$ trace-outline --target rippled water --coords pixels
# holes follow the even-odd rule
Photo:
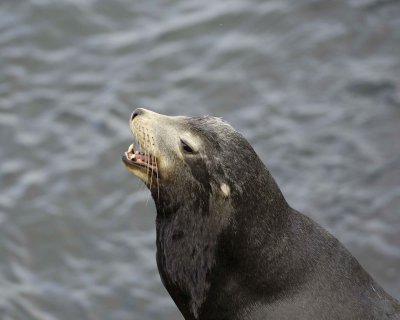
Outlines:
[[[132,110],[139,105],[167,114],[211,114],[223,117],[244,133],[273,173],[291,205],[312,217],[336,235],[391,294],[400,297],[400,4],[398,0],[276,1],[237,0],[219,1],[41,0],[1,0],[0,5],[0,182],[0,319],[64,319],[182,319],[160,282],[155,262],[155,208],[147,190],[121,166],[120,156],[131,142],[127,121]]]

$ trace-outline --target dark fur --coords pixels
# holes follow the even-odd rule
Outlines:
[[[312,220],[289,207],[271,175],[247,141],[228,125],[212,117],[181,119],[182,130],[190,130],[202,139],[204,146],[197,155],[187,155],[183,161],[165,149],[161,151],[176,162],[176,171],[172,180],[163,181],[161,172],[159,196],[156,187],[151,188],[157,209],[157,262],[162,281],[184,317],[190,319],[345,319],[400,319],[400,303],[390,296],[374,281],[340,242]],[[230,196],[225,198],[220,188],[222,182],[230,186]],[[162,140],[156,147],[162,148]]]

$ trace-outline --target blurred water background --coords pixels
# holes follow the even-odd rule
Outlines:
[[[0,15],[0,319],[9,320],[99,319],[128,320],[182,319],[160,281],[155,262],[155,208],[148,191],[121,165],[121,155],[131,142],[127,119],[136,107],[146,107],[161,113],[195,115],[210,114],[224,117],[246,136],[269,167],[292,206],[308,214],[339,238],[388,292],[400,298],[400,2],[396,0],[268,0],[199,1],[177,0],[133,1],[128,0],[0,0]]]

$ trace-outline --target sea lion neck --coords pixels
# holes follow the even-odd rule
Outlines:
[[[191,193],[181,192],[174,193],[169,186],[162,187],[158,198],[153,194],[157,209],[156,229],[157,233],[157,261],[160,274],[164,284],[171,296],[186,319],[196,319],[210,304],[209,298],[221,290],[220,285],[235,274],[241,268],[240,264],[249,259],[254,259],[248,251],[248,245],[254,237],[253,231],[249,234],[243,230],[269,230],[269,234],[260,231],[257,236],[260,241],[259,245],[272,245],[277,242],[282,233],[278,231],[286,225],[289,208],[284,200],[283,196],[267,169],[263,168],[256,168],[258,175],[241,184],[240,190],[236,189],[231,185],[229,198],[225,198],[215,187],[210,194],[199,184],[194,184],[190,186]],[[265,211],[268,200],[276,208],[275,203],[282,203],[280,212],[272,209]],[[272,189],[263,190],[267,180]],[[223,276],[219,273],[223,269]]]
[[[216,263],[216,249],[221,228],[221,224],[217,216],[213,215],[213,206],[208,197],[194,193],[192,197],[186,194],[187,199],[181,199],[178,194],[174,197],[170,194],[165,195],[161,192],[160,198],[155,200],[157,209],[156,230],[157,242],[157,263],[161,278],[167,290],[186,319],[197,319],[201,308],[206,298],[211,283],[209,278],[213,267]],[[198,192],[201,190],[193,190]]]

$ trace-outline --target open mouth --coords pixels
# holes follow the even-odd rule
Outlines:
[[[156,159],[153,155],[146,151],[134,150],[134,146],[132,143],[122,158],[123,162],[129,167],[134,168],[140,168],[141,170],[145,170],[149,174],[153,175],[158,176],[158,168]]]

